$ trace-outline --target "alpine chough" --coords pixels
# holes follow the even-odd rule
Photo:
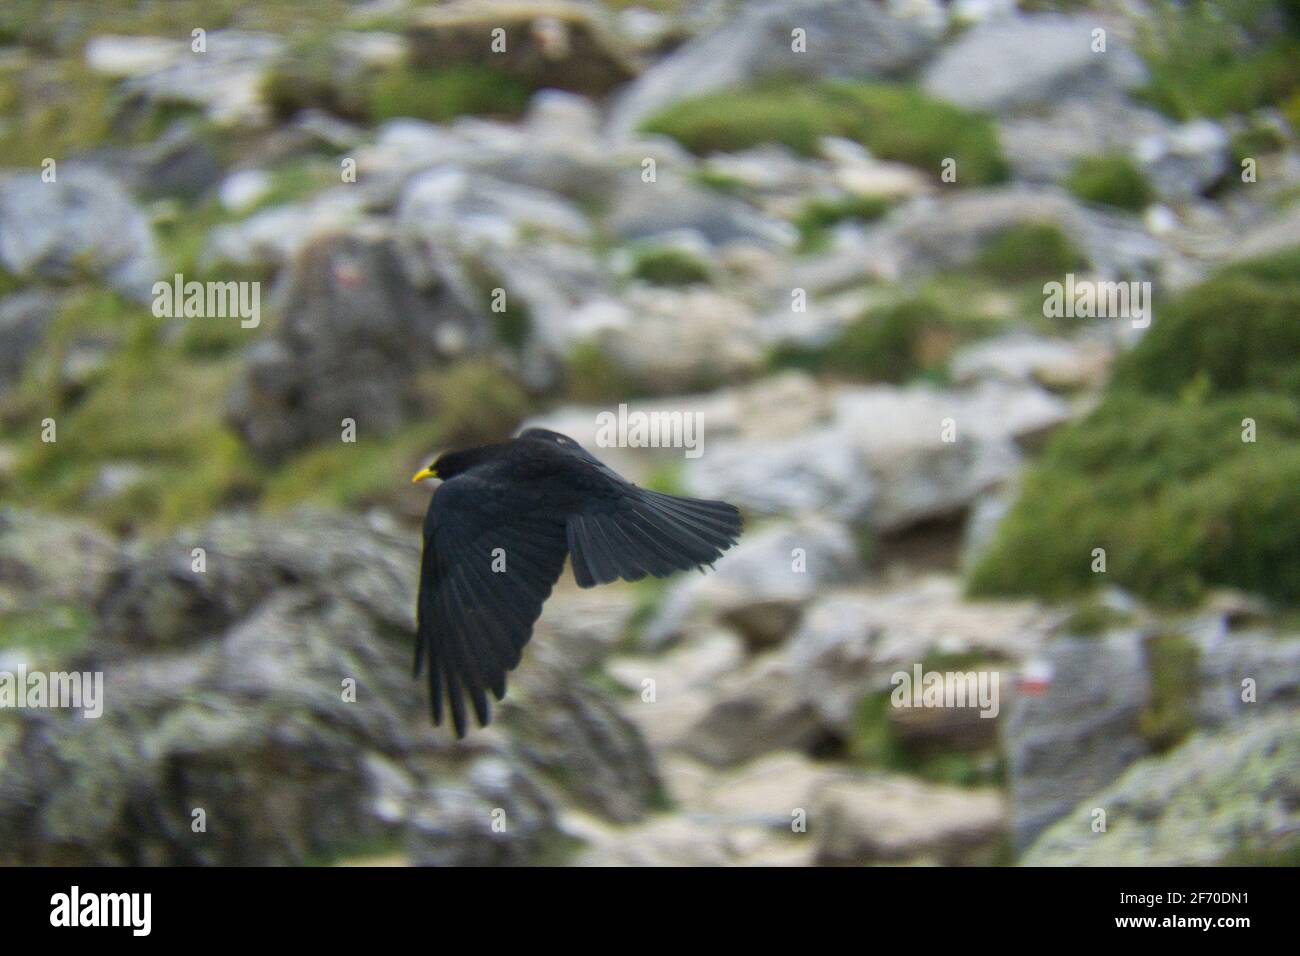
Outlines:
[[[488,690],[500,701],[506,692],[506,674],[517,666],[544,604],[570,556],[577,585],[588,588],[620,578],[632,581],[710,565],[738,540],[743,522],[736,508],[725,502],[693,499],[647,490],[625,480],[566,435],[532,427],[513,440],[443,454],[411,479],[440,478],[425,518],[417,612],[416,677],[426,665],[433,723],[442,724],[445,700],[458,738],[467,730],[466,697],[483,727],[491,720]]]

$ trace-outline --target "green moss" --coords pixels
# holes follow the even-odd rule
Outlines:
[[[1171,749],[1187,737],[1196,727],[1200,668],[1200,652],[1195,642],[1183,635],[1175,633],[1161,633],[1147,639],[1144,646],[1146,663],[1150,681],[1148,703],[1139,716],[1139,730],[1153,751],[1162,752]]]
[[[89,69],[80,59],[71,57],[58,62],[44,63],[20,73],[15,71],[0,72],[0,156],[4,156],[4,165],[12,167],[37,167],[48,157],[61,163],[70,156],[107,142],[110,138],[114,99],[112,82]]]
[[[970,577],[974,593],[1031,593],[1059,598],[1110,581],[1154,600],[1178,605],[1196,600],[1209,585],[1234,586],[1263,594],[1289,605],[1300,601],[1300,429],[1300,359],[1298,249],[1229,268],[1160,309],[1147,335],[1119,361],[1108,395],[1090,416],[1056,434],[1025,481],[1020,498]],[[1107,573],[1094,575],[1091,566],[1093,548],[1106,549]],[[1255,428],[1255,441],[1245,441],[1248,419]]]
[[[301,110],[311,108],[324,110],[349,119],[363,121],[367,118],[368,105],[361,77],[342,75],[340,71],[334,36],[329,32],[312,32],[296,41],[285,55],[279,58],[263,78],[262,95],[273,115],[280,121],[285,121]]]
[[[975,594],[1030,593],[1059,598],[1109,582],[1164,603],[1183,604],[1197,599],[1209,584],[1234,585],[1289,601],[1300,600],[1300,565],[1293,546],[1300,533],[1300,402],[1258,393],[1191,403],[1120,393],[1110,397],[1091,416],[1055,435],[1023,485],[1021,496],[972,572],[969,586]],[[1261,444],[1243,443],[1241,421],[1252,416],[1267,439]],[[1091,571],[1094,548],[1106,550],[1106,574]]]
[[[1149,68],[1150,80],[1140,95],[1157,108],[1182,121],[1199,115],[1216,116],[1247,112],[1267,104],[1280,104],[1300,90],[1300,40],[1293,30],[1290,35],[1278,33],[1270,21],[1275,6],[1261,0],[1223,0],[1177,4],[1167,1],[1157,4],[1140,32],[1138,48]]]
[[[846,326],[830,341],[820,346],[787,345],[779,347],[769,356],[769,363],[775,368],[794,368],[853,380],[901,382],[920,377],[943,380],[949,355],[957,345],[989,330],[985,322],[958,318],[931,296],[920,296],[870,310]]]
[[[643,124],[646,131],[672,136],[696,154],[739,150],[766,143],[781,143],[804,155],[816,154],[822,136],[845,136],[864,144],[876,157],[917,166],[938,178],[943,160],[950,157],[957,161],[958,181],[965,186],[1001,181],[1008,175],[992,121],[929,98],[914,87],[866,83],[823,82],[819,84],[777,85],[721,91],[675,103]]]
[[[445,122],[464,114],[484,114],[510,117],[521,115],[526,108],[530,92],[526,84],[516,77],[485,67],[465,65],[430,71],[411,67],[389,70],[374,77],[369,90],[369,114],[373,120],[380,121],[397,117],[411,117],[437,122]]]
[[[1099,637],[1112,629],[1122,626],[1130,621],[1131,616],[1099,602],[1091,602],[1076,608],[1061,626],[1061,632],[1074,637]]]
[[[153,317],[147,307],[126,301],[107,290],[89,288],[70,293],[39,352],[28,365],[6,434],[16,439],[21,452],[14,478],[14,493],[36,506],[69,511],[92,509],[99,520],[118,529],[161,529],[201,517],[222,504],[243,499],[256,481],[253,467],[237,438],[222,421],[226,392],[238,369],[238,361],[190,361],[178,343],[164,341],[164,321]],[[70,351],[88,336],[114,342],[103,366],[75,387],[64,385],[61,370]],[[103,467],[110,465],[136,465],[141,479],[115,494],[87,504]],[[49,443],[34,440],[46,416],[56,421],[57,441]]]
[[[469,359],[435,373],[425,384],[441,440],[451,446],[464,446],[500,440],[508,436],[532,410],[528,398],[512,375],[489,359]]]
[[[1142,210],[1152,202],[1155,194],[1146,177],[1130,157],[1117,153],[1082,158],[1076,162],[1066,183],[1068,189],[1082,200],[1136,212]]]
[[[92,614],[81,608],[52,606],[34,610],[0,614],[0,650],[22,649],[37,654],[42,661],[63,659],[84,650],[88,643],[93,623]]]
[[[592,340],[577,343],[570,352],[565,373],[565,394],[572,401],[584,403],[597,403],[611,400],[635,397],[644,394],[644,389],[620,368],[604,350],[598,341]]]
[[[1155,312],[1152,325],[1138,346],[1120,359],[1114,373],[1115,387],[1169,397],[1179,396],[1192,382],[1203,379],[1214,393],[1259,389],[1300,395],[1300,252],[1295,251],[1223,272]]]
[[[1272,126],[1264,124],[1255,124],[1235,135],[1231,142],[1234,169],[1240,171],[1242,162],[1247,159],[1254,159],[1258,161],[1261,157],[1276,153],[1286,148],[1286,139]]]
[[[657,285],[668,286],[683,286],[708,282],[710,273],[707,265],[691,253],[675,248],[646,248],[635,251],[631,277]]]
[[[805,204],[795,219],[795,223],[800,235],[799,252],[814,252],[824,248],[832,228],[842,222],[852,220],[867,222],[882,218],[891,206],[891,201],[885,197],[853,195],[836,199],[815,199]]]
[[[292,457],[266,479],[262,500],[263,506],[271,510],[283,510],[308,502],[343,508],[355,508],[381,504],[391,504],[417,466],[419,459],[437,447],[436,429],[422,424],[404,429],[394,435],[361,438],[355,443],[331,442],[307,449]]]
[[[1009,227],[990,239],[977,255],[972,265],[974,269],[992,278],[1009,282],[1035,281],[1056,277],[1087,266],[1087,258],[1073,244],[1059,227],[1050,223],[1026,223]]]
[[[981,786],[1000,783],[1005,772],[995,747],[965,750],[942,746],[922,746],[910,744],[901,738],[889,715],[892,706],[889,691],[866,695],[858,704],[849,737],[846,743],[846,756],[850,761],[868,769],[910,774],[933,783],[961,786]]]

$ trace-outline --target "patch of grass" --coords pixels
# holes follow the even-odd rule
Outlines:
[[[362,77],[341,75],[333,33],[313,31],[295,42],[264,76],[262,84],[262,95],[274,117],[282,123],[303,109],[316,108],[356,121],[367,120],[368,105]]]
[[[410,67],[388,70],[376,76],[370,83],[368,113],[375,122],[398,117],[410,117],[437,122],[446,122],[460,115],[473,114],[512,117],[523,115],[531,92],[521,79],[486,67],[463,65],[431,71]]]
[[[999,784],[1004,776],[1004,768],[995,748],[965,750],[949,747],[915,746],[902,739],[889,716],[891,708],[890,691],[866,695],[859,703],[846,747],[846,756],[852,762],[869,769],[910,774],[933,783],[970,787]]]
[[[710,274],[707,264],[691,253],[680,249],[667,247],[643,248],[635,251],[631,277],[656,285],[667,286],[684,286],[709,282]]]
[[[1131,620],[1131,616],[1099,602],[1089,602],[1075,609],[1061,626],[1061,632],[1074,637],[1098,637],[1115,628],[1121,627]]]
[[[1008,175],[994,126],[990,119],[929,98],[915,87],[874,83],[825,82],[817,84],[779,84],[717,92],[675,103],[643,124],[644,131],[672,136],[696,154],[740,150],[766,143],[779,142],[804,155],[816,155],[822,136],[844,136],[862,143],[877,157],[916,166],[938,178],[944,158],[955,158],[962,185],[975,185],[1001,181]]]
[[[1087,259],[1056,224],[1048,223],[1024,223],[1007,228],[990,239],[979,252],[972,263],[973,269],[992,278],[1008,282],[1022,282],[1043,280],[1087,267]]]
[[[1067,188],[1079,198],[1087,202],[1101,204],[1136,212],[1143,210],[1153,201],[1154,192],[1144,173],[1130,157],[1121,153],[1083,157],[1076,162],[1066,183]]]
[[[265,482],[262,504],[270,510],[284,510],[306,502],[343,508],[357,508],[388,502],[402,489],[420,456],[433,450],[437,444],[435,428],[422,424],[410,426],[390,436],[361,438],[355,443],[329,442],[302,451],[281,465]]]
[[[105,524],[122,530],[163,529],[206,515],[222,504],[244,499],[257,482],[253,466],[236,436],[222,421],[227,389],[237,371],[237,361],[188,361],[178,344],[163,342],[163,323],[143,307],[102,289],[81,289],[68,296],[41,349],[28,365],[9,432],[22,450],[14,476],[14,494],[36,506],[74,512],[90,510]],[[70,350],[87,336],[106,336],[116,343],[101,368],[75,390],[62,385],[61,369]],[[104,466],[129,465],[139,468],[141,478],[114,494],[88,504]],[[48,444],[34,439],[44,417],[55,419],[57,440]]]
[[[842,222],[852,220],[868,223],[884,216],[893,203],[887,197],[851,195],[835,199],[814,199],[805,204],[795,219],[795,226],[799,229],[800,239],[798,250],[802,252],[814,252],[825,248],[832,228]]]
[[[1300,404],[1300,339],[1294,316],[1300,313],[1300,281],[1294,268],[1300,249],[1227,269],[1161,309],[1147,335],[1119,362],[1106,399],[1090,416],[1054,435],[986,554],[974,565],[969,584],[975,594],[1029,593],[1061,598],[1110,581],[1157,602],[1178,605],[1194,602],[1211,585],[1235,586],[1294,606],[1300,598]],[[1091,566],[1093,548],[1106,550],[1106,574],[1093,574]],[[1245,441],[1247,421],[1253,423],[1256,441]]]
[[[39,167],[44,159],[52,158],[61,163],[70,156],[108,142],[111,132],[110,119],[115,101],[112,81],[89,69],[79,58],[70,57],[63,60],[43,63],[23,71],[0,72],[0,154],[6,167]]]
[[[1176,119],[1185,120],[1201,115],[1214,117],[1246,112],[1267,104],[1280,104],[1300,90],[1300,40],[1293,25],[1290,34],[1278,33],[1272,21],[1277,7],[1266,0],[1221,0],[1176,4],[1167,0],[1156,5],[1139,34],[1138,50],[1148,65],[1150,80],[1140,94],[1147,102]]]
[[[468,359],[434,373],[422,383],[422,389],[429,398],[432,411],[442,442],[452,446],[465,446],[500,440],[508,436],[532,410],[528,398],[513,376],[489,359]]]
[[[1173,398],[1182,394],[1191,383],[1201,381],[1214,393],[1262,390],[1300,396],[1300,249],[1227,270],[1157,312],[1151,326],[1138,347],[1120,358],[1114,369],[1115,387]]]
[[[49,607],[41,609],[0,614],[0,650],[22,649],[38,653],[42,660],[59,660],[75,655],[87,647],[94,622],[91,614],[86,609],[71,607]]]
[[[598,341],[590,340],[576,343],[568,357],[565,375],[565,394],[572,401],[583,403],[598,403],[611,400],[637,397],[645,393],[643,388],[636,382],[607,354]]]
[[[1143,645],[1150,683],[1148,703],[1139,716],[1139,731],[1153,751],[1160,753],[1170,750],[1185,739],[1196,727],[1200,671],[1200,651],[1195,642],[1180,633],[1166,632],[1149,637]]]
[[[821,346],[785,345],[776,348],[769,357],[769,364],[776,368],[796,368],[813,373],[862,381],[902,382],[919,377],[945,378],[948,357],[957,345],[988,330],[984,322],[960,320],[932,297],[920,296],[889,305],[871,309],[841,330],[833,339]]]

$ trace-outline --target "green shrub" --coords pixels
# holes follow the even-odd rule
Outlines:
[[[937,339],[956,340],[952,318],[931,299],[919,298],[884,307],[869,310],[859,318],[846,326],[829,342],[821,346],[788,345],[777,348],[770,358],[770,364],[778,368],[798,368],[815,373],[824,372],[850,379],[870,381],[902,382],[928,371],[934,371],[946,361],[946,350],[934,350],[937,354],[927,354],[926,344]]]
[[[883,217],[892,203],[887,197],[850,195],[842,198],[830,199],[814,199],[804,205],[795,220],[800,236],[799,250],[805,252],[816,251],[824,246],[830,230],[835,226],[846,220],[872,221]]]
[[[371,80],[369,92],[369,114],[376,121],[400,117],[410,117],[437,122],[445,122],[464,114],[481,114],[511,117],[521,115],[527,106],[530,91],[524,81],[487,67],[471,66],[455,66],[432,71],[408,67],[385,71]]]
[[[708,282],[710,273],[707,265],[691,253],[676,248],[648,248],[635,251],[631,276],[656,285],[669,286],[683,286]]]
[[[1221,116],[1232,113],[1245,113],[1265,104],[1279,104],[1300,89],[1300,41],[1293,30],[1290,35],[1277,33],[1272,23],[1273,4],[1256,0],[1223,0],[1177,4],[1165,1],[1157,5],[1140,33],[1138,48],[1148,66],[1150,79],[1140,95],[1157,108],[1178,119],[1188,119],[1198,115]]]
[[[1300,598],[1300,402],[1300,272],[1300,249],[1229,267],[1156,312],[1151,329],[1133,350],[1119,360],[1108,394],[1092,415],[1056,434],[1025,481],[1020,498],[970,577],[974,593],[1030,593],[1060,597],[1110,581],[1158,601],[1177,604],[1193,601],[1210,585],[1228,585],[1254,591],[1292,605]],[[1092,549],[1107,551],[1106,574],[1092,573]],[[1243,441],[1247,420],[1253,423],[1256,441]]]
[[[1039,280],[1055,277],[1087,266],[1087,258],[1074,245],[1059,227],[1050,223],[1026,223],[1007,228],[991,238],[978,253],[972,264],[975,270],[993,278],[1008,282]]]
[[[739,150],[766,143],[782,143],[805,155],[816,154],[821,137],[830,135],[848,137],[865,145],[876,157],[913,165],[938,177],[944,158],[957,160],[959,182],[966,186],[1005,180],[1007,171],[992,120],[930,98],[913,87],[865,83],[826,82],[818,84],[778,85],[721,91],[675,103],[643,124],[645,131],[672,136],[696,154]]]
[[[968,584],[979,595],[1029,593],[1057,599],[1111,582],[1165,604],[1194,602],[1212,584],[1236,586],[1292,602],[1300,600],[1300,567],[1294,543],[1300,539],[1300,401],[1253,392],[1205,401],[1180,401],[1121,392],[1111,395],[1091,416],[1055,435],[1024,482],[1020,498],[973,569]],[[1252,417],[1264,438],[1254,444],[1242,441],[1242,420]],[[1093,573],[1093,549],[1106,550],[1106,573]]]
[[[1221,273],[1163,308],[1156,308],[1150,329],[1136,348],[1118,360],[1114,375],[1115,386],[1170,397],[1177,396],[1191,384],[1203,379],[1214,393],[1252,389],[1282,391],[1300,396],[1300,255],[1289,254]],[[1269,281],[1273,269],[1282,281]]]
[[[1070,191],[1086,202],[1097,203],[1137,212],[1142,210],[1152,202],[1155,194],[1146,177],[1130,157],[1119,153],[1081,158],[1076,162],[1066,184]]]
[[[1186,636],[1176,633],[1160,633],[1146,639],[1144,646],[1145,658],[1149,679],[1149,698],[1139,717],[1139,731],[1154,752],[1166,752],[1181,742],[1196,728],[1200,672],[1200,654],[1198,645]]]

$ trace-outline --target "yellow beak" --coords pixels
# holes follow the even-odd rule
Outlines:
[[[412,478],[412,483],[417,483],[425,479],[432,477],[438,477],[435,469],[432,465],[417,472]]]

